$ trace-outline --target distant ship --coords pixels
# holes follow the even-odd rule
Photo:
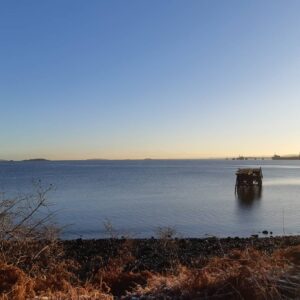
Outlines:
[[[272,158],[272,160],[300,160],[300,154],[297,156],[280,156],[275,154]]]

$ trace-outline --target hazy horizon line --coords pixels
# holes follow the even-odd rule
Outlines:
[[[252,156],[232,156],[210,157],[193,157],[195,158],[187,157],[180,157],[170,158],[160,157],[154,158],[150,157],[140,158],[86,158],[62,159],[64,158],[58,159],[39,158],[11,159],[0,159],[0,162],[7,162],[12,161],[16,162],[31,161],[35,161],[33,160],[40,161],[98,161],[120,161],[131,160],[136,161],[141,160],[139,161],[148,160],[227,160],[236,159],[240,157],[251,159],[258,159],[262,158],[266,159],[271,158],[274,156],[272,155],[262,155],[254,156],[250,155]],[[287,157],[290,155],[284,155],[284,157],[287,156]]]
[[[97,157],[88,158],[90,157],[80,158],[49,158],[41,156],[29,157],[15,159],[11,158],[5,159],[7,158],[0,158],[0,162],[7,161],[14,161],[18,162],[25,161],[39,160],[56,161],[85,161],[108,160],[113,161],[113,160],[117,161],[130,160],[221,160],[242,158],[255,159],[262,159],[260,158],[266,159],[271,158],[275,155],[279,155],[276,153],[272,155],[267,154],[257,155],[231,155],[213,156],[191,157],[180,156],[176,157],[153,157],[149,156],[141,157],[121,157],[117,158],[111,157],[112,158],[101,157],[97,158]],[[281,154],[278,156],[284,157],[288,157],[299,156],[299,154]]]

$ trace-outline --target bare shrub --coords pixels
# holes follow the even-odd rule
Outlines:
[[[165,227],[158,227],[156,231],[156,235],[158,239],[165,240],[175,238],[175,237],[177,233],[176,229],[173,227],[167,226]]]
[[[161,261],[163,261],[167,262],[168,266],[168,268],[172,269],[177,268],[178,264],[179,264],[178,249],[178,244],[176,238],[177,232],[175,228],[173,227],[168,226],[164,227],[158,227],[156,231],[156,235],[158,239],[158,245],[156,251],[157,256],[160,257]]]
[[[33,182],[34,192],[32,193],[22,195],[12,198],[4,198],[5,193],[0,200],[0,240],[13,240],[36,239],[51,239],[58,233],[57,228],[51,226],[51,220],[55,212],[52,212],[47,201],[47,195],[54,187],[50,185],[46,187],[42,185],[41,181],[39,180]]]
[[[103,223],[104,229],[106,233],[110,239],[115,239],[119,238],[119,234],[115,227],[113,226],[112,222],[108,219],[106,219]]]

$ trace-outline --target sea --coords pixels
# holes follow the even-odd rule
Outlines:
[[[46,161],[0,162],[0,190],[2,199],[35,193],[37,181],[45,187],[53,186],[47,195],[50,210],[55,212],[53,222],[62,229],[61,238],[66,239],[89,238],[104,238],[113,232],[119,236],[129,236],[133,238],[145,238],[154,237],[162,231],[170,229],[179,237],[205,237],[212,236],[223,237],[232,236],[247,237],[255,234],[262,235],[262,231],[268,231],[268,235],[291,235],[300,234],[300,161],[268,160],[116,160],[96,160],[92,161]],[[247,168],[262,167],[263,177],[263,189],[247,189],[241,192],[235,193],[235,173],[238,168]]]

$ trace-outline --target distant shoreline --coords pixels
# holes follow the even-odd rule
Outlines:
[[[210,160],[217,161],[258,161],[256,162],[262,161],[279,160],[296,161],[300,160],[300,157],[296,156],[271,156],[269,157],[243,157],[209,158],[152,158],[130,159],[107,159],[103,158],[95,159],[49,159],[39,158],[19,160],[10,160],[0,159],[0,163],[11,163],[34,162],[42,162],[40,163],[47,162],[100,162],[121,161],[119,162],[126,161],[139,161],[143,162],[160,161],[212,161]]]
[[[210,160],[220,161],[231,160],[238,160],[240,159],[230,158],[147,158],[143,159],[144,158],[140,159],[52,159],[35,159],[15,160],[3,160],[5,159],[0,160],[0,163],[9,162],[58,162],[62,161],[62,162],[66,161],[71,162],[81,162],[106,161],[143,161],[147,162],[156,161],[189,161]],[[267,157],[263,159],[261,160],[271,160],[271,157],[267,158]],[[254,158],[249,158],[250,161],[255,160]],[[262,159],[257,159],[258,161]]]

